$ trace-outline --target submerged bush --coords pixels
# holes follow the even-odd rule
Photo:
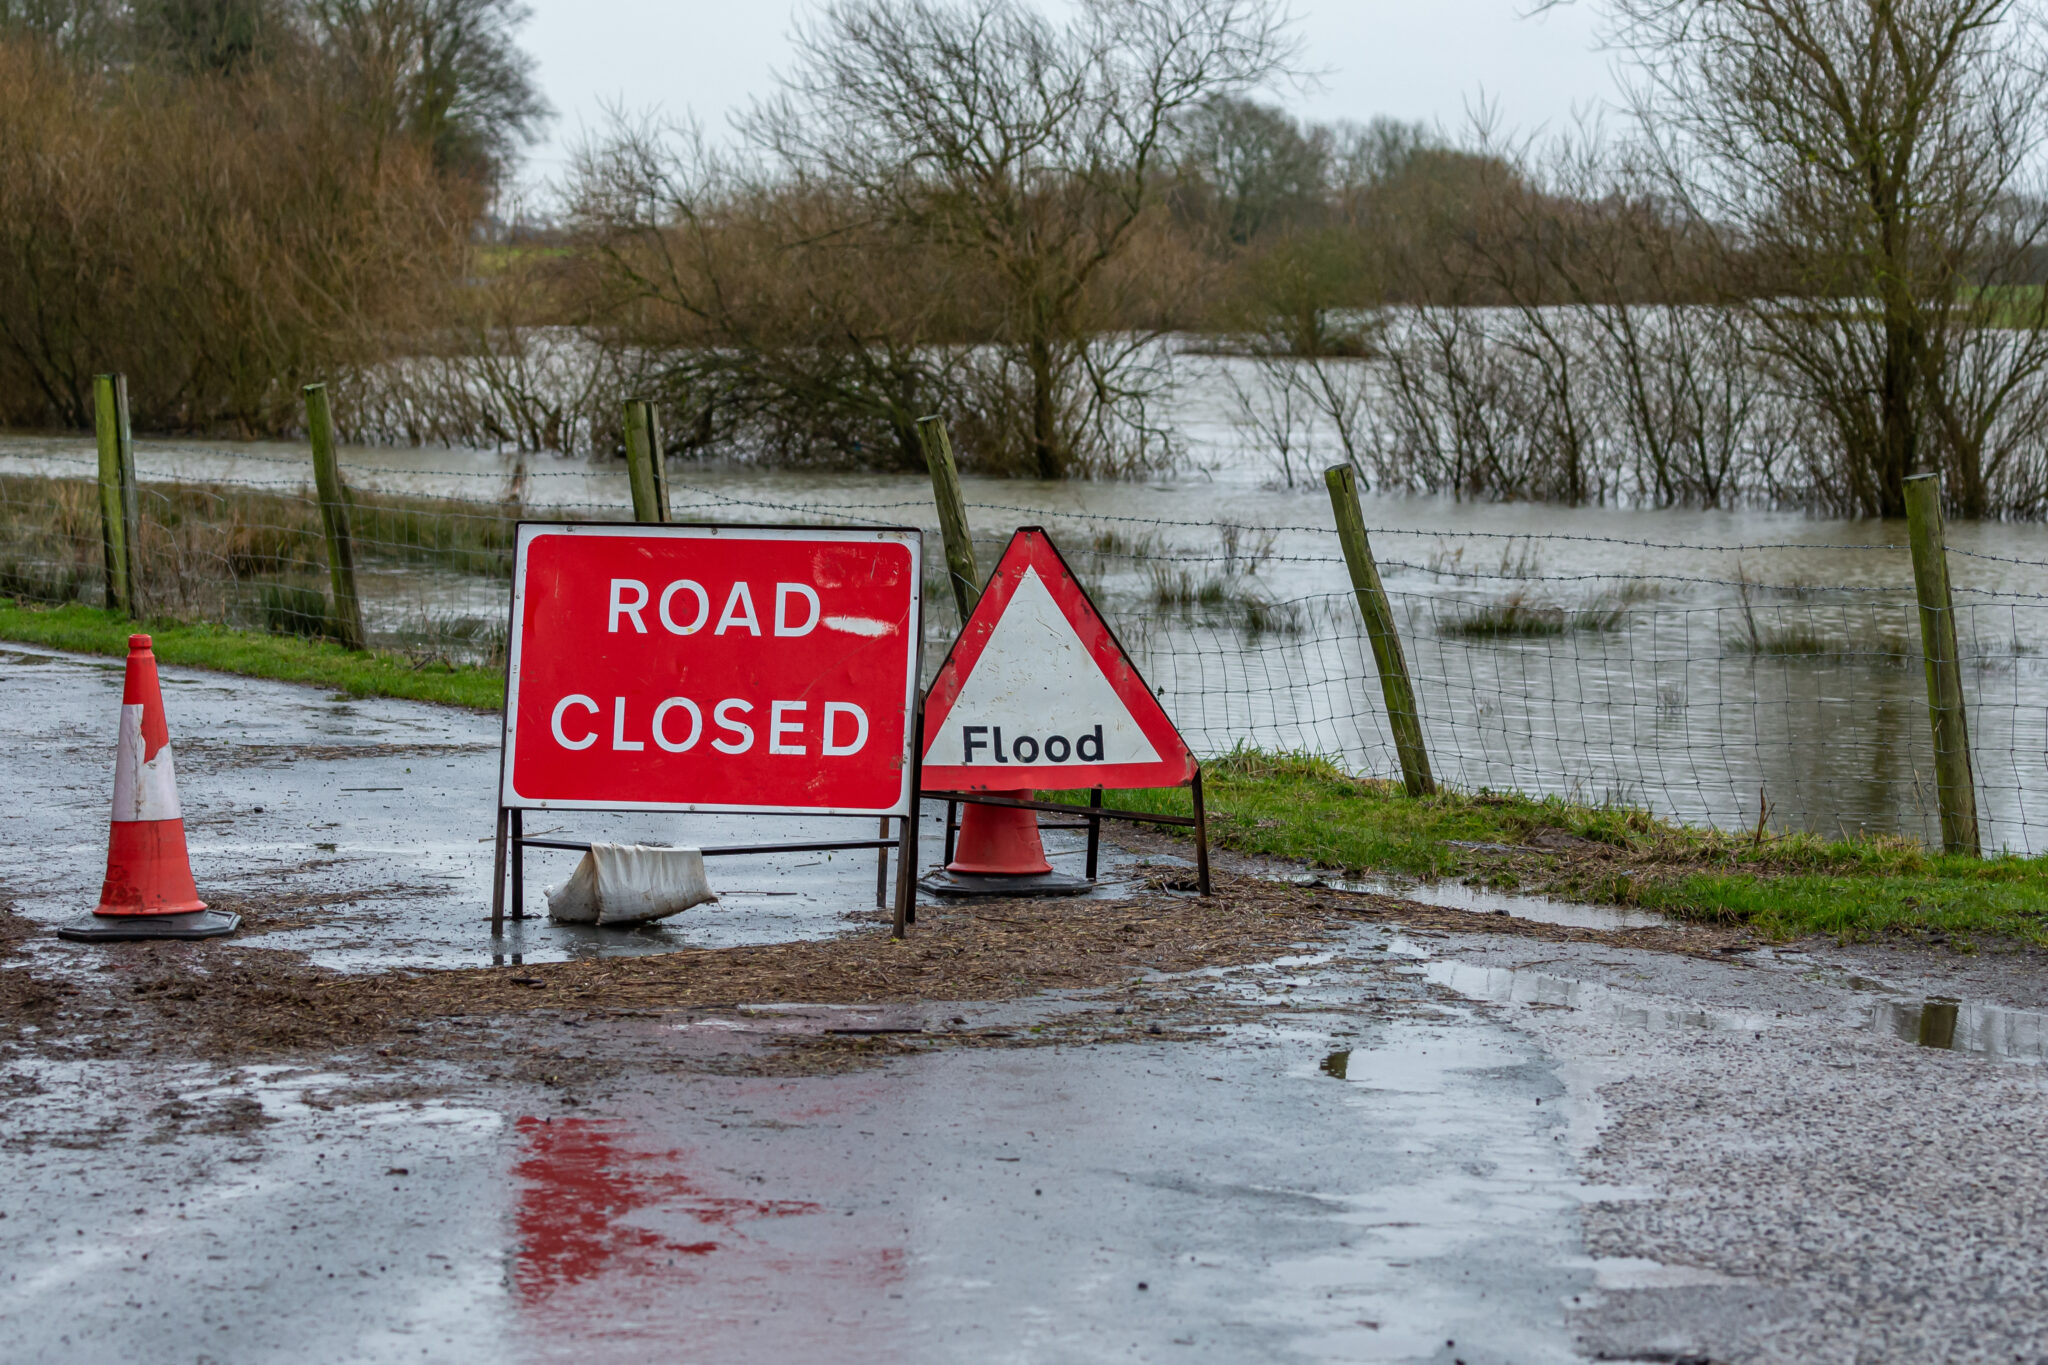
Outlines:
[[[267,582],[260,589],[259,608],[264,628],[272,633],[297,635],[312,638],[341,638],[324,594],[315,588]]]

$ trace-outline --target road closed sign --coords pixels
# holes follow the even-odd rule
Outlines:
[[[916,697],[921,619],[921,539],[915,530],[577,524],[522,524],[516,546],[505,724],[502,804],[517,807],[886,815],[911,810],[911,721]]]
[[[1041,788],[1143,788],[1185,785],[1199,768],[1185,742],[1042,528],[1028,527],[1017,531],[927,696],[924,724],[923,786],[928,790],[1001,791]]]

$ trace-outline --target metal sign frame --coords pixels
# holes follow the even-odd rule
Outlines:
[[[1073,824],[1040,825],[1041,830],[1087,831],[1085,877],[1093,882],[1098,871],[1101,825],[1104,820],[1192,829],[1196,847],[1197,893],[1205,897],[1213,893],[1201,772],[1198,764],[1190,783],[1193,815],[1187,816],[1105,808],[1102,803],[1105,788],[1090,788],[1090,804],[1086,807],[1067,803],[1019,799],[976,792],[944,790],[922,792],[924,797],[948,802],[943,863],[950,864],[954,858],[959,805],[972,804],[1083,816],[1082,822]]]
[[[515,529],[515,569],[508,597],[508,657],[501,715],[500,773],[497,784],[491,936],[502,936],[509,892],[511,920],[525,920],[524,854],[527,847],[588,852],[590,841],[526,837],[523,827],[525,810],[658,811],[879,818],[878,837],[703,847],[705,858],[786,852],[877,850],[876,907],[889,908],[889,851],[898,853],[894,892],[894,937],[901,938],[915,918],[915,876],[921,796],[923,611],[923,532],[913,527],[852,528],[709,522],[649,524],[520,520]],[[903,538],[913,551],[904,738],[905,754],[903,796],[889,810],[727,805],[699,803],[617,803],[592,801],[520,800],[510,785],[521,646],[520,620],[525,598],[525,551],[530,541],[529,530],[616,537],[647,536],[664,539],[709,538],[725,531],[755,539],[806,539],[857,543],[874,541],[878,532]]]
[[[926,763],[947,788],[972,791],[1033,787],[1151,789],[1190,785],[1200,764],[1103,613],[1044,527],[1018,526],[926,693],[926,710],[936,732],[923,737]],[[1002,626],[1021,601],[1025,583],[1035,577],[1044,598],[1048,599],[1127,717],[1153,747],[1153,760],[1067,764],[1064,757],[1041,764],[1019,760],[1019,770],[1000,774],[1009,786],[996,786],[995,768],[974,763],[971,753],[960,763],[932,751],[956,716],[1002,633]]]
[[[922,791],[924,797],[947,801],[944,864],[954,861],[959,805],[973,804],[1083,817],[1080,823],[1041,825],[1041,829],[1087,831],[1086,878],[1093,882],[1098,870],[1101,824],[1105,820],[1191,829],[1196,847],[1197,894],[1213,894],[1201,766],[1170,715],[1159,709],[1192,766],[1189,779],[1176,785],[1190,787],[1193,814],[1186,816],[1104,808],[1104,790],[1143,790],[1159,788],[1092,786],[1088,806],[1034,799],[1022,800],[981,790],[943,789]],[[1040,539],[1106,637],[1111,648],[1136,677],[1145,696],[1157,707],[1156,695],[1144,683],[1136,662],[1078,574],[1074,573],[1048,531],[1039,525],[1017,527],[994,572],[999,575],[1020,536],[1030,535]],[[958,654],[974,616],[972,612],[941,665],[941,678]],[[920,758],[926,747],[920,715]]]

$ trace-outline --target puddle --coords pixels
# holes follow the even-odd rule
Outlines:
[[[1936,997],[1921,1001],[1885,1001],[1874,1006],[1872,1028],[1918,1046],[2024,1061],[2040,1061],[2048,1057],[2048,1014]]]
[[[522,1184],[515,1216],[520,1238],[512,1280],[522,1308],[530,1312],[552,1308],[566,1289],[595,1279],[688,1282],[689,1272],[671,1273],[679,1257],[704,1257],[745,1238],[744,1225],[753,1219],[816,1215],[821,1207],[814,1202],[711,1195],[680,1164],[679,1152],[635,1146],[633,1136],[604,1121],[523,1117],[515,1123],[524,1147],[513,1173]],[[653,1219],[645,1210],[665,1209],[667,1219]]]
[[[1340,1131],[1374,1155],[1375,1177],[1319,1187],[1295,1179],[1283,1184],[1291,1219],[1336,1226],[1320,1243],[1266,1258],[1274,1295],[1252,1311],[1288,1315],[1287,1351],[1238,1352],[1229,1359],[1516,1362],[1520,1365],[1560,1365],[1579,1360],[1557,1307],[1593,1289],[1593,1268],[1578,1240],[1577,1210],[1595,1192],[1581,1181],[1568,1135],[1573,1103],[1528,1038],[1468,1016],[1458,1022],[1409,1020],[1375,1027],[1370,1039],[1332,1050],[1323,1033],[1296,1073],[1312,1079],[1313,1114],[1348,1118]],[[1327,1121],[1296,1113],[1304,1134]],[[1542,1304],[1534,1315],[1515,1305]]]
[[[1725,1032],[1760,1032],[1786,1022],[1776,1017],[1744,1012],[1713,1010],[1527,968],[1499,968],[1439,960],[1422,966],[1422,978],[1472,1000],[1566,1009],[1603,1015],[1620,1024],[1656,1030],[1690,1029]]]
[[[1514,918],[1569,927],[1602,930],[1665,927],[1671,922],[1655,912],[1589,905],[1539,896],[1518,895],[1451,882],[1427,883],[1392,877],[1351,880],[1311,876],[1291,879],[1295,885],[1321,887],[1340,892],[1391,896],[1437,907],[1481,914],[1504,914]]]
[[[1655,1030],[1694,1029],[1719,1032],[1759,1032],[1800,1021],[1801,1017],[1711,1009],[1529,968],[1492,967],[1422,958],[1418,976],[1468,999],[1596,1013],[1621,1024]],[[1919,1046],[2027,1062],[2048,1061],[2048,1012],[2022,1010],[1943,997],[1887,999],[1868,1005],[1870,1029]],[[1833,974],[1826,984],[1859,994],[1893,989],[1868,977]],[[1345,1080],[1349,1053],[1333,1051],[1320,1066],[1325,1074]]]

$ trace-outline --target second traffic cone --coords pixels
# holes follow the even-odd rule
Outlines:
[[[946,867],[951,872],[1004,876],[1034,876],[1051,872],[1051,866],[1045,855],[1035,812],[1025,809],[969,804],[962,814],[954,858]],[[1032,799],[1030,790],[990,794],[1025,800]]]
[[[231,933],[239,924],[239,915],[210,910],[199,897],[191,872],[158,673],[150,635],[131,635],[119,729],[107,866],[98,905],[92,914],[59,929],[60,936],[73,939],[198,938]]]
[[[946,897],[987,897],[1066,895],[1085,893],[1095,885],[1091,880],[1054,872],[1044,850],[1036,812],[1028,809],[968,803],[962,815],[953,860],[943,869],[920,879],[925,890]],[[986,793],[1020,801],[1034,798],[1031,790]]]

